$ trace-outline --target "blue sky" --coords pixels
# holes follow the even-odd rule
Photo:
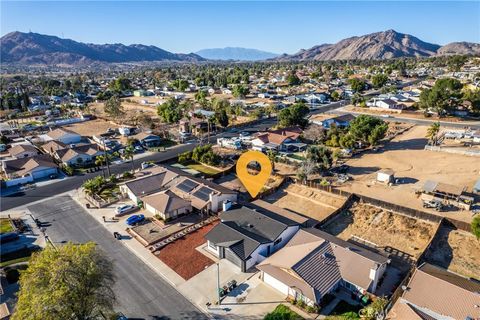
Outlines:
[[[480,1],[457,2],[451,1],[405,1],[401,2],[387,1],[309,1],[305,2],[275,1],[234,1],[194,2],[126,1],[81,1],[0,1],[1,35],[12,31],[35,32],[68,38],[78,41],[94,43],[139,43],[157,46],[170,51],[187,53],[206,48],[232,46],[255,48],[280,53],[293,53],[301,49],[324,43],[332,43],[347,37],[391,29],[416,36],[424,41],[441,44],[457,41],[480,42]]]

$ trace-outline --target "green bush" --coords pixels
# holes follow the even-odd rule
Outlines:
[[[189,163],[192,159],[192,152],[185,152],[181,154],[180,154],[178,158],[178,161],[179,163],[184,165]]]
[[[288,307],[282,304],[280,304],[271,312],[267,314],[264,318],[264,320],[303,320],[303,318]]]
[[[477,237],[475,238],[480,239],[480,216],[475,216],[477,217],[474,217],[471,223],[471,225],[472,233]]]

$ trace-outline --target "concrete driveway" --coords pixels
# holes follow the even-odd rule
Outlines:
[[[261,319],[267,313],[271,311],[279,304],[285,301],[285,297],[277,291],[262,282],[259,278],[259,272],[251,273],[242,273],[238,267],[234,265],[226,259],[219,260],[220,278],[220,286],[226,285],[228,281],[237,280],[237,287],[224,298],[220,306],[214,304],[218,299],[216,288],[217,288],[217,264],[213,264],[192,278],[176,288],[191,301],[199,306],[205,306],[208,301],[213,304],[208,310],[215,318],[222,319]]]

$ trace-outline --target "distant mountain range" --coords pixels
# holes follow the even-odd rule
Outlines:
[[[3,36],[0,40],[1,54],[1,63],[14,63],[30,65],[36,64],[61,65],[81,65],[90,64],[94,62],[113,63],[135,62],[148,61],[187,61],[192,62],[203,61],[206,59],[194,54],[182,54],[172,53],[157,47],[138,44],[129,45],[117,44],[89,44],[78,42],[68,39],[62,39],[58,37],[33,33],[12,32]]]
[[[324,44],[313,47],[307,50],[302,50],[295,54],[278,56],[273,53],[252,49],[229,47],[225,48],[200,50],[196,53],[185,54],[169,52],[155,46],[149,46],[138,44],[129,45],[119,44],[93,44],[83,43],[68,39],[62,39],[58,37],[33,33],[12,32],[0,38],[0,62],[7,64],[36,65],[87,66],[99,63],[166,62],[198,62],[212,60],[241,60],[245,61],[262,60],[281,61],[375,59],[385,59],[403,57],[426,57],[438,55],[467,54],[480,55],[480,44],[463,42],[450,43],[442,47],[438,45],[425,42],[411,35],[399,33],[393,30],[344,39],[335,44]]]
[[[357,59],[362,60],[371,59],[375,60],[405,57],[426,57],[438,55],[455,54],[469,54],[476,55],[480,54],[480,44],[461,42],[448,44],[442,47],[438,45],[425,42],[411,35],[399,33],[393,30],[386,30],[388,31],[374,33],[362,36],[351,37],[340,41],[335,44],[324,44],[316,46],[306,50],[302,50],[295,54],[289,55],[285,54],[274,59],[279,61],[304,60],[350,60]]]
[[[198,55],[204,58],[212,60],[230,60],[251,61],[255,61],[271,59],[279,56],[279,54],[263,51],[255,49],[236,47],[227,47],[223,48],[217,48],[205,49],[195,52]]]

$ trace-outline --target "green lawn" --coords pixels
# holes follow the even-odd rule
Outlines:
[[[271,312],[267,314],[264,318],[264,320],[303,320],[303,318],[299,315],[293,311],[287,306],[280,304]]]
[[[293,153],[295,154],[288,154],[287,157],[298,160],[302,161],[305,160],[305,157],[301,156],[303,155],[297,154]]]
[[[198,163],[192,163],[187,165],[188,168],[193,169],[202,173],[206,175],[214,175],[220,172],[222,172],[221,171],[208,167]]]
[[[11,224],[9,219],[7,218],[0,218],[0,234],[3,233],[13,232],[14,230],[13,226]]]

